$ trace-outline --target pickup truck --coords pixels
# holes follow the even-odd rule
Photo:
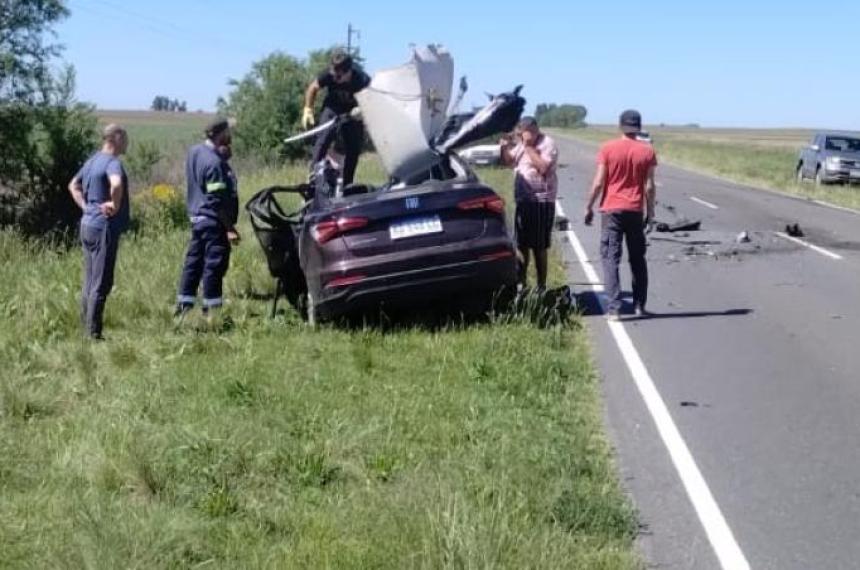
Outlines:
[[[814,136],[810,144],[801,150],[796,167],[796,176],[799,183],[807,179],[814,179],[817,185],[821,185],[829,183],[860,183],[860,136],[834,133],[819,133]]]

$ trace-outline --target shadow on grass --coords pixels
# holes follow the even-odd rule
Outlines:
[[[575,312],[575,303],[569,287],[563,286],[542,291],[526,290],[491,296],[485,294],[453,299],[442,299],[424,303],[419,307],[386,307],[361,312],[332,321],[329,325],[349,330],[364,330],[371,329],[384,334],[415,330],[435,332],[455,329],[459,330],[494,323],[498,324],[525,323],[542,328],[560,325],[568,326],[572,323],[571,317]]]

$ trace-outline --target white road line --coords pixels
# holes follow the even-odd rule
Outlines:
[[[608,322],[609,328],[639,391],[654,421],[663,442],[719,561],[723,570],[749,570],[749,565],[686,444],[685,443],[651,377],[622,322]],[[581,243],[573,230],[568,229],[566,233],[583,270],[595,291],[603,290],[593,266],[589,260]],[[561,205],[557,201],[557,210],[560,216],[565,216]]]
[[[844,258],[840,255],[832,252],[828,250],[782,232],[775,232],[776,235],[782,238],[796,243],[833,259],[837,260],[841,260]]]
[[[714,204],[711,203],[693,196],[689,196],[691,200],[698,203],[711,209],[717,210],[720,208]]]

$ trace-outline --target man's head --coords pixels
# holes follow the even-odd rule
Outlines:
[[[127,151],[128,145],[128,136],[126,130],[121,126],[117,124],[111,123],[104,128],[102,132],[103,147],[108,152],[118,156],[123,154]]]
[[[520,119],[517,125],[516,132],[522,138],[524,145],[532,144],[537,141],[541,134],[536,118],[529,116]]]
[[[334,79],[338,83],[344,83],[350,80],[352,74],[353,62],[352,57],[346,52],[342,50],[335,50],[331,57],[330,71]]]
[[[207,125],[205,131],[206,138],[217,148],[222,147],[230,147],[232,140],[230,126],[230,122],[225,118],[217,117]]]
[[[626,110],[622,112],[619,118],[619,127],[621,131],[625,136],[632,137],[634,136],[642,130],[642,120],[641,115],[638,111],[630,109],[632,110]]]

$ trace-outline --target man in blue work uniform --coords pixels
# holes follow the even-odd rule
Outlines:
[[[304,129],[314,126],[314,106],[317,94],[323,88],[327,89],[319,122],[324,123],[340,115],[348,113],[358,105],[354,95],[369,85],[371,80],[369,76],[355,65],[350,55],[343,51],[339,50],[333,53],[330,68],[321,74],[308,85],[305,94],[302,121]],[[361,122],[357,119],[352,119],[341,125],[340,129],[344,150],[344,160],[342,177],[344,187],[352,183],[364,139],[364,130]],[[330,129],[317,137],[313,151],[311,167],[324,159],[329,148],[339,133],[334,129]]]
[[[128,137],[126,131],[119,125],[111,124],[104,128],[102,148],[90,157],[70,182],[68,188],[73,199],[83,212],[80,228],[84,259],[84,274],[81,297],[81,321],[87,335],[94,340],[102,340],[103,316],[106,300],[113,287],[115,267],[120,236],[128,228],[130,217],[127,176],[119,157],[127,151]]]
[[[238,216],[237,180],[229,163],[231,144],[231,135],[228,120],[219,118],[207,125],[205,142],[194,146],[188,152],[186,164],[187,194],[187,211],[192,224],[192,231],[179,286],[177,301],[176,316],[182,316],[195,305],[198,287],[202,280],[203,298],[202,306],[204,313],[211,315],[211,311],[223,305],[223,279],[228,269],[231,244],[240,238],[235,228]]]

